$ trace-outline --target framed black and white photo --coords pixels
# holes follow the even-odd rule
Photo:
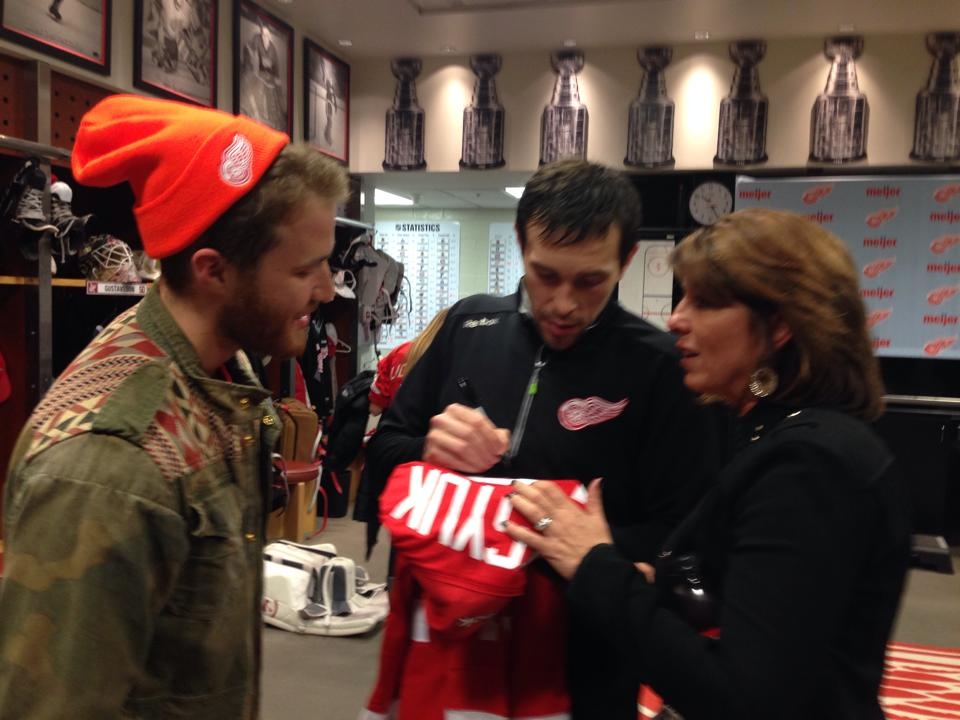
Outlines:
[[[321,152],[347,164],[349,157],[349,80],[350,70],[347,64],[308,39],[304,39],[304,139]]]
[[[174,99],[190,101],[206,107],[216,107],[217,67],[217,0],[135,0],[134,53],[134,86],[158,95]]]
[[[0,36],[9,40],[105,75],[110,73],[110,44],[111,0],[6,0],[0,0]]]
[[[292,119],[293,31],[291,26],[249,0],[235,0],[234,11],[234,110],[283,132],[292,134]]]

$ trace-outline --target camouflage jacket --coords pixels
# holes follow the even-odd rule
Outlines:
[[[205,375],[194,350],[166,310],[155,288],[136,306],[116,319],[71,363],[35,409],[13,452],[5,492],[6,574],[0,592],[0,720],[141,718],[244,719],[258,716],[264,505],[270,458],[280,427],[267,393],[258,383],[241,353],[231,383]]]

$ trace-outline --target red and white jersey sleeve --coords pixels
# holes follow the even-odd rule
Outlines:
[[[394,348],[378,362],[376,374],[368,392],[369,401],[383,408],[388,408],[403,379],[402,372],[411,343],[409,341]]]

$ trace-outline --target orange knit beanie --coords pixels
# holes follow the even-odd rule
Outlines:
[[[83,116],[72,153],[72,170],[78,183],[105,188],[127,180],[135,196],[134,210],[144,249],[152,258],[164,258],[189,246],[240,198],[252,189],[290,139],[287,135],[245,117],[177,102],[130,95],[113,95],[99,102]]]

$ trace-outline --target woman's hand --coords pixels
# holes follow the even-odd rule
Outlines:
[[[605,519],[600,488],[600,479],[594,479],[588,487],[588,499],[585,509],[575,503],[554,483],[547,481],[539,481],[532,484],[514,483],[515,494],[511,498],[514,508],[540,530],[533,530],[508,521],[505,531],[513,539],[523,542],[541,554],[559,574],[568,580],[573,576],[585,555],[596,545],[613,542],[609,527]]]

